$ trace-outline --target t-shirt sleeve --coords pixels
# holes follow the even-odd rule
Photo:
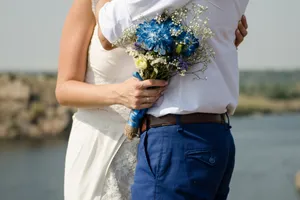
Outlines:
[[[148,19],[154,17],[158,14],[160,14],[166,9],[172,9],[182,7],[192,1],[190,0],[113,0],[107,3],[100,9],[98,22],[101,29],[102,33],[107,40],[112,43],[116,41],[120,37],[121,37],[124,30],[134,24],[143,19]]]
[[[131,18],[128,11],[128,6],[126,0],[114,0],[112,1],[107,3],[100,9],[99,14],[98,23],[101,29],[102,33],[107,40],[112,43],[116,41],[118,38],[122,36],[123,31],[131,25],[132,25],[131,20]]]

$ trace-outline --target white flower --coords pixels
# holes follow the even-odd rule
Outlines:
[[[163,57],[161,57],[154,59],[151,63],[151,65],[154,65],[159,63],[167,65],[165,64],[167,64],[167,60]]]
[[[143,70],[147,69],[148,65],[147,59],[143,56],[139,56],[139,57],[134,59],[136,67],[141,70]]]

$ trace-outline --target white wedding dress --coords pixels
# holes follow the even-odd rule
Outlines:
[[[129,110],[123,106],[119,105],[115,105],[97,109],[80,109],[73,115],[73,123],[67,150],[65,164],[65,177],[64,192],[65,200],[125,200],[130,199],[130,187],[133,182],[134,173],[136,161],[136,156],[138,140],[131,141],[127,141],[123,134],[123,130],[129,114]],[[133,61],[131,57],[127,55],[123,49],[115,49],[111,51],[104,50],[99,41],[97,36],[98,28],[96,25],[91,41],[88,54],[88,63],[85,81],[91,84],[109,84],[120,83],[131,77],[135,69]],[[95,5],[97,0],[93,0],[93,8]]]

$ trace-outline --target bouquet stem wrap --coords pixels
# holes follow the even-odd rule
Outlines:
[[[139,126],[140,128],[140,123],[141,121],[148,109],[136,110],[138,109],[134,109],[130,112],[129,119],[125,127],[124,133],[127,137],[128,139],[132,140],[133,138],[138,136]],[[134,71],[133,76],[137,78],[141,81],[143,81],[143,80],[139,73]]]

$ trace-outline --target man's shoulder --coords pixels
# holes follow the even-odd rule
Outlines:
[[[133,20],[136,20],[141,18],[142,17],[151,17],[161,13],[166,9],[175,8],[179,8],[187,4],[193,0],[125,0],[127,1],[128,9],[129,13]]]

